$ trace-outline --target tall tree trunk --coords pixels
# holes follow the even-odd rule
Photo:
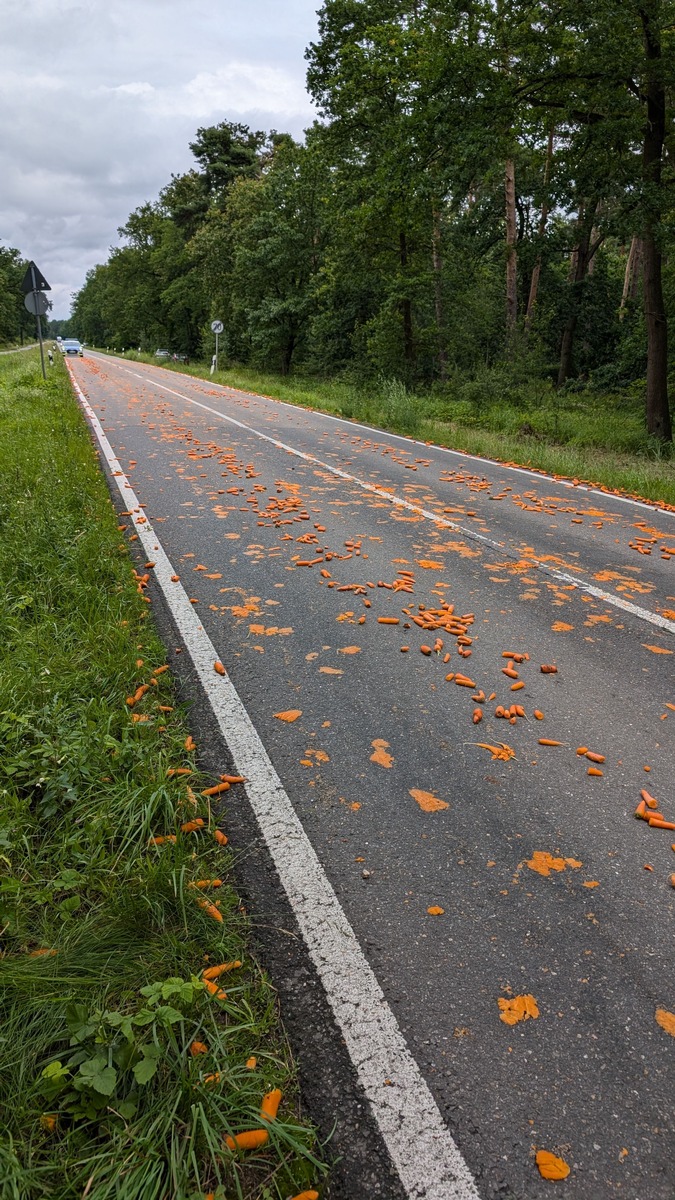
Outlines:
[[[552,126],[549,133],[544,173],[544,196],[542,202],[538,233],[539,250],[532,274],[525,321],[525,336],[529,334],[537,298],[542,264],[542,250],[549,210],[549,204],[548,187],[553,154],[554,134],[554,127]]]
[[[661,0],[652,0],[641,5],[639,11],[642,22],[647,63],[647,108],[643,150],[643,175],[647,188],[643,237],[644,259],[643,284],[648,346],[646,404],[647,432],[665,441],[673,441],[668,394],[668,350],[667,325],[662,286],[662,254],[659,240],[662,164],[666,125],[666,96],[662,70],[662,57],[659,22],[661,11]]]
[[[406,363],[411,365],[414,359],[413,327],[412,320],[412,308],[410,299],[406,297],[401,300],[401,308],[403,323],[404,353]],[[400,263],[405,275],[408,259],[407,242],[405,232],[401,229],[399,238]]]
[[[517,321],[517,234],[515,188],[515,165],[513,159],[508,158],[505,165],[505,204],[506,226],[506,327],[507,339],[511,339],[515,332]]]
[[[432,209],[432,255],[435,311],[436,324],[437,328],[439,377],[442,382],[447,381],[447,353],[444,340],[444,318],[442,284],[441,225],[441,215],[439,205],[434,201]]]
[[[570,311],[563,330],[560,361],[557,386],[562,386],[572,373],[573,349],[574,339],[586,277],[590,263],[604,237],[600,234],[591,246],[594,217],[599,203],[595,199],[587,209],[581,204],[579,214],[579,239],[571,257],[570,272]]]
[[[643,250],[642,239],[637,235],[633,235],[626,263],[621,304],[618,318],[623,321],[629,303],[634,303],[637,297],[643,262]]]

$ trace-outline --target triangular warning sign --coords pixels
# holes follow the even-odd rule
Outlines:
[[[51,290],[51,287],[33,261],[29,263],[21,285],[21,289],[25,294],[34,291],[46,291]]]

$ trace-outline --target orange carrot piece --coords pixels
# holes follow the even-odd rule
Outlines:
[[[635,810],[634,816],[639,819],[647,819],[646,814],[646,804],[644,800],[641,801]]]
[[[167,771],[167,777],[172,777],[177,776],[188,775],[192,773],[191,768],[168,768]]]
[[[565,744],[554,739],[539,738],[539,744],[543,746],[556,747],[562,746]]]
[[[474,708],[473,715],[472,719],[474,724],[476,724],[482,721],[483,715],[483,711],[479,708]]]
[[[218,844],[223,846],[228,844],[228,838],[222,831],[218,829],[214,831],[214,838]]]
[[[206,797],[210,796],[214,796],[226,791],[229,790],[230,786],[229,782],[222,782],[218,784],[204,790],[203,790],[201,794]]]
[[[208,1053],[208,1047],[205,1043],[195,1040],[189,1046],[190,1055],[194,1057]]]
[[[581,746],[576,749],[576,753],[579,757],[584,756],[588,753],[588,748],[584,746]]]
[[[200,905],[211,917],[219,922],[223,922],[223,916],[219,909],[213,904],[205,900],[199,900],[198,902]]]
[[[149,845],[161,845],[165,843],[175,843],[177,839],[175,835],[168,835],[164,836],[151,837],[149,840]]]
[[[154,675],[157,676],[169,670],[169,665],[167,664],[162,665],[153,672]]]
[[[189,734],[185,741],[184,746],[186,751],[191,752],[196,749],[196,744],[193,739]]]
[[[227,993],[221,989],[218,984],[210,980],[204,980],[204,987],[209,993],[219,999],[223,1000],[227,998]]]
[[[553,674],[557,673],[558,669],[556,665],[552,664],[541,664],[540,669],[541,673],[548,674]]]
[[[378,623],[385,625],[400,625],[400,619],[396,617],[378,617],[377,619]]]
[[[510,690],[514,691],[522,689],[525,685],[523,681],[519,681],[513,684],[512,683]]]
[[[227,672],[220,660],[216,660],[214,663],[214,671],[221,676],[225,676]]]
[[[420,652],[428,656],[432,654],[432,651],[430,647],[426,645],[422,645],[420,648]]]
[[[587,773],[590,776],[599,777],[603,777],[603,772],[595,767],[589,767]]]
[[[585,756],[589,761],[599,764],[605,762],[605,756],[600,754],[589,751],[588,750]]]
[[[233,1138],[227,1134],[224,1140],[228,1148],[233,1151],[236,1149],[245,1150],[250,1150],[257,1149],[266,1144],[269,1138],[269,1132],[265,1129],[245,1131],[237,1134]]]
[[[650,814],[648,821],[650,827],[661,828],[671,830],[675,830],[675,822],[664,820],[660,820]]]
[[[658,803],[654,797],[645,789],[641,789],[640,796],[648,808],[653,809],[658,808]]]
[[[233,961],[224,963],[205,969],[202,973],[202,979],[210,981],[216,980],[224,973],[242,966],[242,962],[238,959]]]
[[[532,711],[535,718],[535,719],[539,720],[543,720],[544,718],[544,713],[539,710],[536,709]]]
[[[181,832],[188,833],[194,832],[202,828],[205,824],[204,818],[196,818],[187,822],[186,822],[181,825]]]
[[[238,775],[234,775],[222,774],[220,776],[220,780],[227,783],[232,784],[243,783],[247,781],[244,776]]]
[[[282,1097],[282,1093],[280,1089],[276,1088],[267,1093],[263,1098],[260,1112],[261,1118],[266,1118],[270,1120],[276,1119],[277,1113]]]

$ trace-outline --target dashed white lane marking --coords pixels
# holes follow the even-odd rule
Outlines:
[[[215,408],[177,391],[158,381],[121,368],[136,377],[220,418],[225,421],[299,458],[322,468],[336,476],[356,484],[363,489],[396,506],[412,511],[441,526],[515,559],[519,556],[500,543],[471,529],[466,528],[404,498],[385,491],[358,477],[258,430]],[[526,559],[532,567],[567,585],[571,585],[600,600],[670,633],[675,634],[675,622],[611,593],[596,587],[577,577],[533,560]]]
[[[71,372],[74,389],[95,433],[127,511],[138,510],[131,516],[145,552],[155,563],[153,576],[161,589],[234,760],[236,772],[245,776],[248,797],[361,1083],[390,1156],[410,1200],[480,1200],[474,1181],[410,1052],[394,1016],[246,710],[228,676],[220,677],[213,669],[219,656],[199,620],[182,585],[171,578],[176,572],[149,521],[143,515],[136,496],[96,416]]]

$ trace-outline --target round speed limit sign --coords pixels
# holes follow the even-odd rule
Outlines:
[[[224,328],[223,322],[219,320],[214,320],[211,324],[211,328],[212,332],[216,334],[220,334],[223,332]]]

